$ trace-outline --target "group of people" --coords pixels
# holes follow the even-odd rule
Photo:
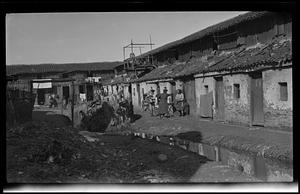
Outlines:
[[[56,107],[58,106],[58,102],[57,102],[59,97],[57,96],[59,95],[52,94],[50,95],[49,96],[49,108]]]
[[[170,112],[174,113],[174,112],[178,111],[181,117],[189,113],[189,107],[184,97],[184,95],[181,89],[178,89],[174,100],[172,103],[172,94],[167,93],[168,91],[166,87],[164,87],[163,93],[158,93],[155,97],[154,92],[155,91],[151,88],[148,94],[145,99],[148,103],[150,109],[151,115],[152,116],[154,116],[154,110],[157,104],[158,106],[158,114],[160,118],[164,117],[168,117],[170,116]]]

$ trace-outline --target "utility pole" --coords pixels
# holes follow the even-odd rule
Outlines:
[[[152,52],[152,46],[151,35],[149,35],[150,37],[150,49]],[[153,55],[151,55],[151,66],[153,63]]]
[[[72,81],[72,94],[71,109],[71,113],[72,123],[72,127],[74,127],[74,102],[75,94],[74,89],[75,89],[74,85],[74,81]]]
[[[133,42],[131,38],[131,53],[133,53]]]
[[[150,50],[152,50],[151,35],[149,35],[150,39]]]

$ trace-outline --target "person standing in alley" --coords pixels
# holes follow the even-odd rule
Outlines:
[[[181,89],[179,89],[178,88],[177,93],[175,97],[175,102],[174,104],[177,111],[179,111],[181,117],[182,116],[183,116],[184,100],[184,94],[183,94]]]
[[[167,100],[168,98],[167,89],[168,88],[164,87],[163,93],[159,95],[159,114],[161,119],[163,116],[167,117],[168,115],[168,105]]]
[[[151,116],[155,115],[154,114],[155,101],[154,90],[152,88],[152,86],[149,94],[150,106]]]

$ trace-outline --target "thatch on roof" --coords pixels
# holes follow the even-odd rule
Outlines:
[[[13,75],[27,73],[60,73],[64,72],[81,71],[95,71],[108,70],[112,70],[123,62],[100,62],[80,63],[72,63],[52,64],[54,63],[48,64],[37,64],[25,65],[21,64],[17,65],[7,65],[6,68],[6,75]]]

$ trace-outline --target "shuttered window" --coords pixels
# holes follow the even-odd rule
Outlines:
[[[279,83],[280,89],[280,100],[283,101],[287,101],[288,99],[287,83],[288,82],[281,82]]]

